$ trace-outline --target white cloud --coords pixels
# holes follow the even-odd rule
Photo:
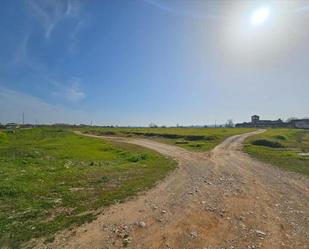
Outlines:
[[[49,39],[53,30],[63,19],[77,16],[79,12],[81,5],[79,1],[75,0],[66,0],[68,1],[60,0],[29,0],[27,2],[31,8],[32,12],[38,19],[41,24],[45,30],[45,39]]]
[[[81,88],[81,80],[78,78],[72,78],[69,82],[69,84],[65,86],[62,85],[56,82],[53,82],[54,86],[58,89],[51,94],[53,95],[64,99],[67,101],[72,102],[76,102],[82,100],[86,96],[82,89]]]
[[[0,122],[4,123],[11,122],[21,122],[21,118],[23,111],[25,114],[25,123],[35,123],[35,121],[42,123],[80,123],[85,122],[85,113],[59,105],[50,104],[39,98],[3,87],[0,86]]]

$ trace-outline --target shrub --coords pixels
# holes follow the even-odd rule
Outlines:
[[[259,139],[252,141],[251,144],[259,146],[264,146],[274,148],[282,148],[284,147],[281,143],[273,141],[272,141],[265,139]]]
[[[202,140],[206,137],[202,136],[196,135],[187,135],[189,136],[185,136],[185,139],[189,141],[193,141]]]
[[[139,154],[131,156],[128,158],[129,163],[130,162],[137,162],[148,159],[150,157],[146,154]]]
[[[101,130],[100,135],[106,135],[107,136],[112,135],[116,135],[116,133],[112,131],[102,131]]]
[[[202,146],[202,144],[191,144],[188,146],[195,148],[201,148]]]
[[[205,137],[205,140],[210,141],[216,140],[217,138],[218,137],[214,135],[210,135],[210,136]]]
[[[188,141],[176,141],[175,144],[188,144]]]
[[[275,139],[286,140],[287,140],[287,137],[283,135],[277,135],[273,137],[277,138]]]
[[[176,134],[157,134],[161,137],[171,139],[178,139],[183,137],[183,136]]]

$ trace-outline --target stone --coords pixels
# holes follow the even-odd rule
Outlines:
[[[197,232],[195,231],[194,231],[190,233],[190,236],[194,238],[198,237],[197,236]]]
[[[265,236],[266,234],[266,233],[260,230],[255,230],[256,234],[260,236]]]
[[[141,221],[138,223],[139,227],[144,228],[146,227],[146,223],[142,221]]]

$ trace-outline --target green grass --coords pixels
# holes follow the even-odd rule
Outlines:
[[[250,137],[245,141],[245,145],[244,150],[251,155],[256,158],[265,162],[270,163],[279,167],[283,169],[300,173],[305,175],[309,175],[309,157],[299,155],[299,153],[309,153],[309,130],[291,129],[268,129],[267,131],[261,134]]]
[[[155,139],[159,141],[178,146],[191,150],[198,151],[208,151],[212,149],[221,142],[228,137],[234,135],[253,131],[256,129],[248,128],[84,128],[79,130],[87,133],[91,133],[99,135],[113,135],[120,136],[139,137]]]
[[[18,130],[14,132],[0,131],[0,247],[19,248],[22,244],[32,238],[46,236],[50,242],[54,233],[75,224],[81,224],[94,219],[99,208],[124,199],[152,186],[176,166],[175,162],[152,151],[137,146],[125,144],[118,144],[88,137],[78,136],[67,130],[55,128],[36,128],[29,130]]]

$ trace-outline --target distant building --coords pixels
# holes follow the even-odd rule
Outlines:
[[[295,128],[308,129],[309,129],[309,119],[294,119],[296,120],[291,120],[289,123],[289,127]]]
[[[239,123],[234,126],[239,127],[262,127],[286,127],[287,125],[287,123],[284,123],[281,119],[275,120],[260,120],[260,118],[258,115],[254,115],[252,116],[251,117],[251,122],[249,122]]]
[[[257,124],[259,122],[259,118],[261,118],[257,115],[253,115],[252,117],[251,115],[251,123],[253,124]]]
[[[5,126],[6,129],[15,129],[20,127],[20,125],[15,123],[7,123]]]

